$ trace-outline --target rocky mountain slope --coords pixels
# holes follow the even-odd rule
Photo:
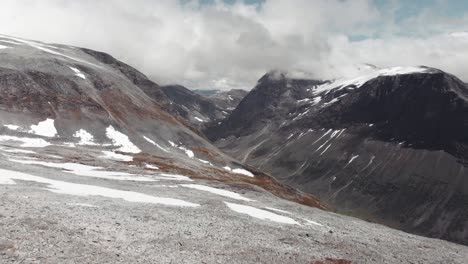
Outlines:
[[[185,87],[178,85],[170,85],[166,86],[162,86],[161,88],[163,92],[171,101],[171,113],[180,117],[193,127],[199,130],[201,130],[207,125],[211,123],[218,123],[229,115],[235,108],[247,93],[247,91],[241,90],[222,91],[214,90],[199,90],[192,91]]]
[[[220,91],[209,96],[206,96],[207,98],[218,106],[222,108],[226,112],[231,113],[248,93],[249,92],[241,89],[231,89],[233,90],[225,91]]]
[[[313,193],[342,212],[411,232],[468,244],[468,175],[466,169],[468,134],[466,134],[468,121],[468,87],[456,77],[436,69],[421,67],[403,67],[388,69],[376,69],[354,79],[345,79],[333,81],[301,80],[289,79],[284,73],[274,72],[265,75],[228,118],[219,125],[210,128],[205,132],[225,152],[248,164],[270,173],[281,181],[306,192]]]
[[[173,112],[176,104],[159,86],[134,69],[107,54],[80,48],[0,36],[0,152],[0,262],[17,263],[270,263],[415,263],[439,263],[443,262],[464,263],[468,256],[467,247],[440,240],[421,237],[331,212],[316,198],[280,184],[269,176],[224,154],[193,130],[186,120]]]

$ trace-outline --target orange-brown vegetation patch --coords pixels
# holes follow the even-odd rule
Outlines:
[[[175,160],[155,156],[147,154],[139,154],[134,157],[133,161],[128,163],[135,165],[149,164],[157,166],[163,172],[181,174],[189,177],[195,179],[205,180],[224,183],[231,186],[254,191],[264,190],[278,197],[304,205],[317,208],[324,210],[332,210],[315,197],[315,196],[301,192],[295,189],[280,183],[271,176],[250,167],[245,167],[255,175],[255,177],[249,177],[237,174],[234,174],[222,169],[206,166],[196,171],[189,168],[182,167],[178,164],[175,164]]]

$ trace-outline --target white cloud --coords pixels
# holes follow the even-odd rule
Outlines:
[[[404,20],[400,25],[395,22],[395,12],[399,1],[394,0],[384,9],[378,9],[371,0],[355,0],[351,1],[335,0],[266,0],[260,7],[239,2],[229,6],[218,1],[213,5],[201,5],[198,1],[192,0],[184,4],[177,0],[103,0],[99,1],[85,0],[81,1],[63,0],[3,0],[0,12],[0,33],[50,42],[69,44],[104,51],[134,66],[161,84],[178,83],[194,88],[251,88],[259,77],[271,69],[277,69],[312,72],[317,78],[327,78],[342,74],[349,74],[355,64],[366,62],[384,66],[425,64],[438,67],[464,77],[468,75],[466,43],[466,38],[448,35],[453,31],[468,30],[459,21],[467,21],[463,17],[453,18],[430,14],[434,10],[426,10]],[[350,42],[347,37],[352,35],[377,36],[360,42]],[[401,37],[402,31],[414,32],[419,37]],[[421,26],[430,22],[431,28]]]

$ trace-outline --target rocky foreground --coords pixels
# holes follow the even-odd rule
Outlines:
[[[7,263],[465,263],[468,258],[468,248],[444,241],[416,236],[364,221],[281,199],[255,186],[247,188],[172,174],[160,170],[100,156],[99,148],[52,146],[41,148],[22,148],[15,144],[3,144],[1,149],[0,174],[0,263]]]

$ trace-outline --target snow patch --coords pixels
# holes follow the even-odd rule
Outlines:
[[[41,148],[46,147],[51,145],[51,144],[44,140],[39,138],[24,138],[12,136],[0,135],[0,142],[8,141],[12,141],[21,142],[24,144],[20,145],[22,147]]]
[[[247,201],[254,201],[238,194],[234,192],[229,191],[211,187],[195,184],[183,184],[179,186],[208,192],[222,196],[227,197],[238,200]]]
[[[97,208],[99,207],[91,204],[81,203],[68,203],[66,205],[73,206],[86,207],[93,208]]]
[[[277,212],[285,214],[293,214],[290,212],[286,211],[270,207],[263,207],[268,210]]]
[[[355,159],[359,157],[359,155],[354,155],[356,156],[351,156],[353,157],[349,160],[348,164],[351,164]]]
[[[158,177],[159,179],[164,180],[184,181],[193,181],[193,180],[186,176],[181,175],[169,174],[159,174]]]
[[[0,169],[0,179],[4,182],[15,180],[30,181],[46,184],[49,186],[44,189],[55,193],[79,196],[99,196],[117,199],[122,199],[129,202],[159,204],[173,206],[196,207],[200,205],[177,199],[152,196],[141,193],[129,191],[125,191],[97,186],[92,185],[78,184],[61,181],[53,180],[24,173],[8,170]]]
[[[113,126],[109,126],[106,130],[106,136],[110,139],[111,139],[114,145],[120,147],[118,150],[122,152],[133,153],[140,153],[141,151],[140,149],[129,140],[128,136],[120,132],[115,130]]]
[[[307,225],[314,225],[322,227],[323,227],[325,226],[317,222],[310,220],[304,219],[307,223]]]
[[[169,150],[161,146],[154,141],[149,138],[145,136],[143,136],[144,139],[150,143],[154,145],[158,148],[164,151],[165,152],[169,152]]]
[[[47,118],[46,120],[38,123],[38,125],[31,125],[29,133],[32,133],[40,136],[49,137],[53,137],[57,135],[57,131],[54,124],[54,120],[52,119]]]
[[[188,157],[193,158],[194,158],[194,152],[182,146],[179,146],[178,148],[184,151]]]
[[[231,171],[236,174],[239,174],[244,175],[250,177],[254,177],[254,176],[251,172],[244,169],[238,168],[234,169]]]
[[[96,145],[94,142],[94,138],[92,134],[83,129],[78,130],[80,131],[74,132],[76,133],[72,136],[80,139],[79,143],[77,144],[82,145]]]
[[[127,173],[107,171],[103,171],[101,167],[96,167],[75,163],[56,163],[39,161],[29,160],[21,160],[9,159],[9,161],[28,165],[38,165],[46,167],[62,169],[65,172],[80,176],[98,178],[111,180],[126,181],[152,182],[158,181],[149,177],[143,176],[139,176]]]
[[[291,224],[300,225],[299,223],[291,218],[283,216],[264,210],[249,206],[237,204],[226,202],[224,202],[230,209],[234,211],[242,214],[246,214],[252,217],[263,220],[268,220],[280,223],[287,224]]]
[[[69,67],[73,72],[74,70],[75,76],[79,77],[83,79],[86,79],[86,76],[78,69],[73,67]]]
[[[179,148],[179,149],[184,151],[188,157],[189,156],[190,158],[194,158],[194,154],[193,151],[190,150],[181,145],[179,146],[173,142],[172,141],[168,141],[171,146],[174,147]]]
[[[147,164],[144,166],[149,169],[158,170],[159,170],[159,167],[153,165]]]
[[[20,129],[20,126],[14,125],[4,125],[4,127],[6,127],[10,130],[16,131]]]

